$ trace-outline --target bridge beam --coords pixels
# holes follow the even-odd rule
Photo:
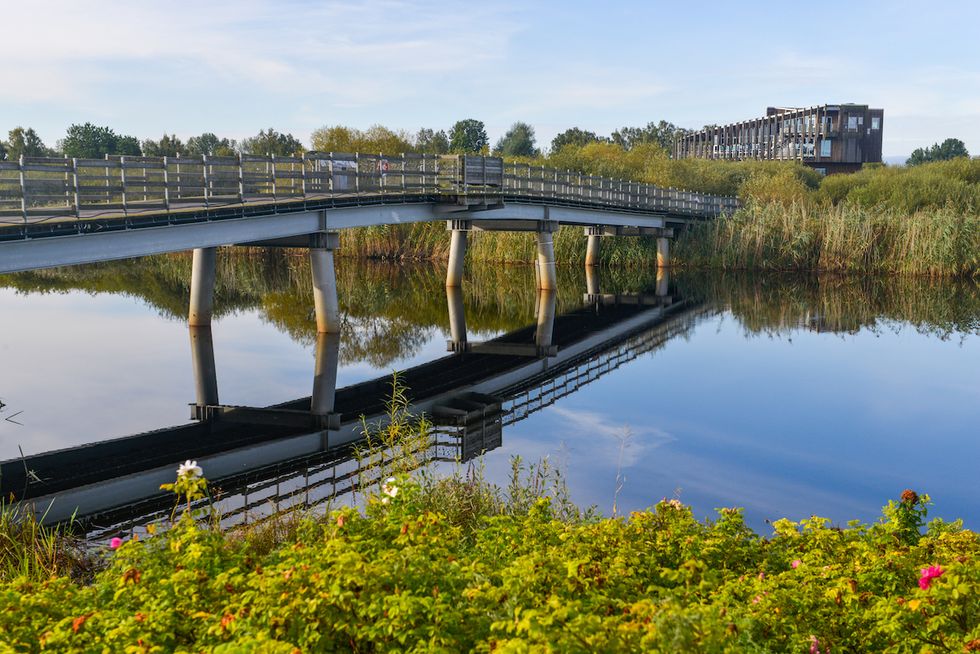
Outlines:
[[[198,248],[193,250],[191,291],[188,322],[190,326],[210,326],[213,313],[213,301],[216,276],[216,247]]]
[[[557,278],[553,239],[553,230],[550,224],[543,222],[536,234],[537,244],[537,288],[544,290],[557,290]]]
[[[341,329],[333,250],[337,248],[339,241],[338,233],[324,233],[317,234],[311,244],[310,254],[313,283],[314,306],[318,333],[339,333]]]
[[[465,255],[467,247],[467,233],[472,228],[469,220],[448,220],[447,227],[451,232],[451,238],[449,260],[446,282],[448,288],[461,287],[464,269]]]

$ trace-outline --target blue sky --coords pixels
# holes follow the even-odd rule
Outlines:
[[[208,131],[238,139],[270,126],[308,141],[311,132],[322,125],[341,124],[364,128],[376,123],[413,132],[422,126],[447,129],[457,118],[483,119],[493,141],[518,119],[534,124],[542,146],[565,127],[576,126],[602,133],[663,118],[687,128],[760,116],[767,105],[798,106],[842,102],[868,103],[885,109],[884,155],[895,157],[951,136],[964,140],[972,153],[980,155],[980,2],[682,2],[403,2],[396,0],[349,2],[246,0],[203,2],[118,2],[34,0],[7,4],[0,11],[6,28],[0,44],[0,134],[18,125],[33,126],[52,145],[72,122],[92,121],[141,138],[158,138],[165,130],[186,137]]]

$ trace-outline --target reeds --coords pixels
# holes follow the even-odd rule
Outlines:
[[[55,576],[66,576],[76,579],[90,578],[98,566],[98,557],[83,547],[82,541],[71,533],[71,525],[46,526],[43,522],[44,515],[37,515],[33,507],[28,504],[0,502],[0,582],[5,582],[18,578],[34,581],[42,581]]]

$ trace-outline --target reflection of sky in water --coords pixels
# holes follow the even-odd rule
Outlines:
[[[980,338],[974,335],[943,341],[906,327],[841,335],[797,330],[784,337],[748,336],[730,313],[703,321],[685,338],[678,338],[504,431],[504,446],[486,457],[487,474],[502,484],[507,478],[512,454],[533,462],[546,455],[565,471],[574,501],[610,512],[617,485],[617,468],[625,478],[617,499],[621,510],[639,509],[676,492],[702,516],[721,506],[744,505],[752,526],[762,529],[764,519],[807,517],[812,511],[839,521],[875,518],[881,504],[907,486],[934,495],[937,516],[965,518],[969,526],[980,527],[980,511],[975,502],[980,486],[974,467],[980,456],[980,381]],[[186,324],[160,318],[154,309],[126,296],[82,293],[24,295],[0,288],[0,397],[9,405],[2,417],[18,410],[23,427],[0,420],[0,459],[18,457],[18,444],[29,454],[186,422],[194,390]],[[225,404],[265,405],[310,395],[314,348],[297,344],[252,310],[217,319],[213,330],[220,399]],[[446,332],[432,328],[418,353],[393,362],[389,368],[403,368],[444,355]],[[343,386],[389,372],[361,362],[340,368],[337,385]]]

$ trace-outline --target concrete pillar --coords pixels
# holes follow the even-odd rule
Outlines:
[[[538,231],[536,235],[537,237],[537,262],[538,274],[537,284],[539,289],[550,290],[557,290],[557,280],[554,251],[553,236],[552,231]]]
[[[468,221],[454,221],[448,221],[449,228],[451,232],[450,252],[446,282],[446,287],[459,287],[462,283],[466,250],[467,248],[467,232],[469,229],[469,225]]]
[[[657,237],[657,264],[658,268],[666,267],[670,265],[669,248],[669,239],[665,237]]]
[[[216,275],[216,248],[198,248],[193,250],[191,290],[188,325],[195,326],[209,326],[212,320],[214,291]]]
[[[658,268],[656,275],[656,295],[659,297],[665,297],[668,295],[669,281],[669,272],[667,268]]]
[[[597,234],[587,234],[587,250],[585,264],[588,267],[600,265],[600,251],[601,237]]]
[[[340,333],[340,319],[333,251],[336,246],[337,238],[335,234],[325,234],[320,243],[321,247],[310,247],[310,254],[313,282],[313,289],[315,312],[318,333]]]
[[[551,346],[553,342],[553,331],[556,307],[556,303],[557,291],[549,289],[539,289],[537,299],[537,319],[535,337],[535,344],[540,348],[547,348]]]
[[[587,294],[591,297],[597,296],[601,293],[600,286],[600,274],[596,267],[588,266],[586,269],[586,276]]]
[[[458,287],[451,287],[447,286],[446,290],[447,296],[448,311],[450,326],[450,336],[452,344],[457,347],[456,351],[460,351],[458,348],[465,345],[467,341],[467,329],[466,324],[462,290]]]
[[[191,326],[189,329],[193,371],[195,378],[196,404],[200,407],[219,404],[212,333],[209,326]]]
[[[313,388],[311,399],[311,413],[315,415],[327,415],[334,412],[337,375],[339,364],[339,357],[340,335],[336,333],[321,333],[316,334],[315,366]]]

